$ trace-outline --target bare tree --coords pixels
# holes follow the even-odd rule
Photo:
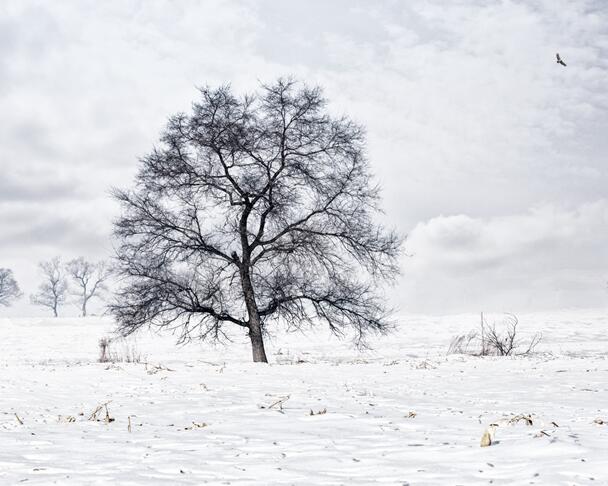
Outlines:
[[[0,305],[5,306],[9,306],[15,299],[19,298],[22,294],[20,290],[19,286],[13,275],[12,270],[5,268],[0,268]]]
[[[86,261],[82,256],[66,263],[66,268],[67,272],[78,288],[76,295],[78,296],[81,307],[81,312],[83,317],[87,315],[87,303],[94,297],[100,297],[103,292],[107,290],[105,283],[111,275],[111,270],[105,261],[95,262]]]
[[[402,238],[377,222],[379,190],[372,182],[364,147],[364,130],[346,117],[330,117],[320,89],[301,86],[292,80],[279,80],[271,85],[263,85],[257,93],[237,98],[229,87],[201,89],[202,100],[194,104],[191,115],[179,114],[171,118],[161,138],[161,144],[142,160],[133,191],[115,190],[115,196],[122,205],[122,214],[115,224],[119,270],[125,283],[111,308],[124,335],[149,324],[179,330],[181,341],[194,337],[220,339],[225,324],[246,328],[250,337],[254,362],[267,362],[263,338],[269,324],[280,321],[297,328],[323,321],[335,334],[350,326],[361,339],[367,331],[385,331],[389,314],[378,291],[380,282],[393,279],[398,273],[397,260]]]
[[[67,282],[63,270],[60,258],[56,257],[48,261],[39,262],[39,267],[43,275],[44,280],[39,286],[38,292],[30,296],[30,300],[33,304],[50,308],[53,312],[54,317],[58,317],[58,309],[65,301],[67,293]]]

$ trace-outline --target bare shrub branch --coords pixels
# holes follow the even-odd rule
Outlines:
[[[496,328],[496,324],[489,326],[485,325],[485,339],[488,349],[495,354],[501,356],[509,356],[514,353],[515,349],[518,345],[517,336],[517,326],[519,322],[515,316],[511,315],[507,315],[503,332],[497,331]]]

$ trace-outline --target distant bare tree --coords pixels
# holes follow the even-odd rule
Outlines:
[[[100,297],[103,292],[107,290],[105,283],[111,275],[111,270],[105,261],[95,262],[86,261],[82,256],[66,263],[66,269],[68,274],[77,286],[78,290],[74,294],[78,296],[81,309],[82,316],[87,316],[87,303],[94,297]]]
[[[44,280],[39,286],[38,292],[30,296],[30,300],[33,304],[50,308],[53,312],[54,317],[58,317],[58,309],[65,301],[67,293],[67,282],[65,278],[61,261],[58,256],[48,261],[39,262],[39,267],[43,275]]]
[[[5,306],[9,306],[15,299],[19,298],[22,294],[20,290],[19,286],[13,275],[12,270],[5,268],[0,268],[0,305]]]
[[[396,277],[401,238],[379,224],[378,188],[373,184],[366,157],[364,129],[347,118],[329,116],[320,88],[303,87],[290,80],[280,80],[251,95],[237,98],[229,87],[201,90],[202,99],[193,105],[192,115],[179,114],[171,118],[158,146],[142,160],[134,190],[114,192],[124,211],[115,224],[119,270],[124,284],[111,308],[124,335],[151,324],[181,331],[181,340],[193,338],[220,338],[224,324],[239,326],[248,330],[254,361],[267,362],[263,336],[270,323],[280,321],[294,328],[325,322],[335,334],[350,326],[361,339],[366,332],[386,330],[388,311],[378,291],[380,282]]]

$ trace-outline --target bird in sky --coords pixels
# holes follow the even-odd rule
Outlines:
[[[562,65],[563,66],[567,66],[566,64],[561,58],[559,54],[560,53],[556,53],[556,57],[557,61],[556,61],[557,63]]]

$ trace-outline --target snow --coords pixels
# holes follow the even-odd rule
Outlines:
[[[109,318],[0,319],[0,484],[88,484],[157,485],[182,484],[373,485],[539,484],[554,485],[608,484],[608,425],[593,422],[598,418],[608,422],[608,312],[591,310],[519,315],[522,338],[542,330],[544,339],[531,357],[481,357],[445,354],[452,336],[476,328],[480,316],[402,316],[394,334],[370,340],[372,350],[353,349],[351,341],[330,337],[325,331],[302,333],[276,332],[267,344],[271,365],[251,364],[246,335],[235,335],[226,347],[199,343],[176,347],[174,336],[143,333],[113,348],[142,354],[142,363],[97,363],[99,339],[113,332]],[[499,423],[493,446],[480,448],[480,438],[489,423]],[[534,425],[507,422],[518,414],[530,414]],[[88,420],[95,409],[105,402],[112,421],[106,424],[104,407],[96,416],[99,420]]]

